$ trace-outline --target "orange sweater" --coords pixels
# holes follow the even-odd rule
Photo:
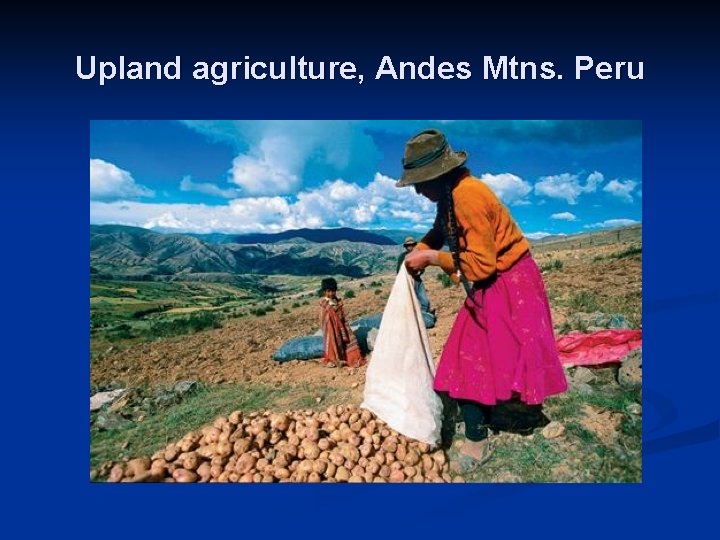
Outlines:
[[[468,175],[460,180],[452,192],[453,201],[458,227],[458,241],[462,271],[469,281],[478,281],[490,277],[497,271],[507,270],[524,254],[529,250],[529,244],[507,209],[499,200],[489,187],[478,179]],[[436,218],[433,228],[427,233],[418,245],[418,249],[440,249],[445,239],[440,221]],[[456,272],[451,253],[446,251],[439,251],[439,260],[441,268],[449,275]]]

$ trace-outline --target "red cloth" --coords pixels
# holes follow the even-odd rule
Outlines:
[[[337,302],[331,302],[326,298],[322,298],[320,302],[320,325],[323,333],[324,345],[324,355],[322,361],[325,364],[333,363],[337,365],[345,365],[349,367],[360,367],[366,363],[354,334],[346,322],[342,300],[338,298]]]
[[[588,333],[574,332],[557,339],[557,346],[561,362],[566,365],[572,366],[577,365],[594,365],[612,362],[619,362],[633,350],[642,347],[642,330],[620,330],[610,329]]]

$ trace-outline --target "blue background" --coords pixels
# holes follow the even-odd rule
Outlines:
[[[7,13],[0,24],[3,137],[0,168],[3,180],[3,280],[5,303],[2,410],[6,428],[4,482],[11,501],[6,513],[25,536],[60,534],[115,537],[224,532],[236,537],[252,533],[332,536],[433,535],[589,537],[696,534],[717,528],[714,490],[718,480],[718,356],[715,343],[720,295],[716,258],[718,173],[718,43],[711,13],[684,3],[692,18],[671,8],[653,7],[653,12],[568,11],[552,16],[541,9],[514,5],[510,13],[484,8],[476,13],[440,5],[394,13],[368,5],[324,8],[335,20],[320,20],[301,8],[229,12],[203,2],[203,10],[177,7],[156,12],[112,6],[75,14],[60,7]],[[412,119],[640,119],[643,123],[643,223],[644,437],[643,483],[634,485],[223,486],[101,485],[88,483],[88,205],[89,119],[237,119]],[[189,68],[196,60],[240,60],[245,55],[268,60],[305,55],[308,60],[351,60],[366,77],[362,86],[348,81],[234,81],[223,87],[192,79]],[[169,60],[181,54],[184,68],[182,81],[110,81],[105,87],[75,77],[75,56],[93,54],[100,59]],[[372,77],[384,54],[399,60],[469,61],[474,75],[468,81],[374,81]],[[502,55],[539,62],[551,60],[565,76],[562,81],[494,81],[481,78],[482,55]],[[644,61],[644,81],[573,79],[574,56],[586,54],[598,60]]]

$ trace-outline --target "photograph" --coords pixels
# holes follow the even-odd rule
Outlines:
[[[642,483],[642,182],[643,122],[633,120],[252,120],[91,120],[88,124],[90,152],[90,482],[95,483]]]

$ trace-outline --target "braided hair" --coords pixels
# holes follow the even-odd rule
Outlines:
[[[461,167],[456,170],[448,174],[443,183],[442,188],[444,198],[440,199],[437,210],[439,220],[443,229],[458,277],[462,283],[468,297],[477,307],[482,308],[482,306],[474,297],[472,293],[471,287],[461,268],[457,218],[455,213],[452,192],[456,184],[458,179],[463,177],[467,172],[467,168]]]

